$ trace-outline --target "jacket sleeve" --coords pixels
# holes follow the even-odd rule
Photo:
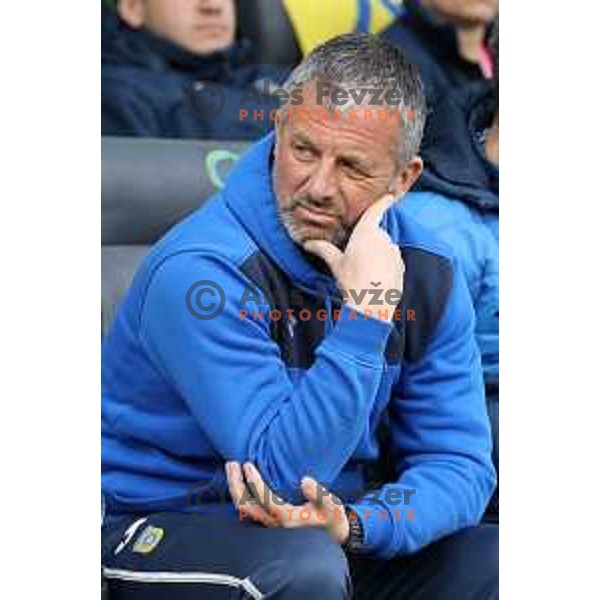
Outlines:
[[[302,476],[310,475],[321,481],[333,481],[355,449],[372,408],[384,365],[384,351],[392,324],[374,319],[348,320],[348,309],[343,310],[341,319],[316,349],[314,363],[298,382],[291,379],[276,342],[271,337],[267,307],[257,302],[240,303],[249,281],[233,263],[215,256],[188,254],[167,259],[152,275],[141,310],[140,333],[141,342],[156,366],[179,394],[216,450],[225,460],[252,461],[272,488],[287,498],[300,500],[298,487]],[[200,319],[194,316],[186,304],[187,293],[197,281],[213,282],[219,286],[198,299],[201,304],[223,309],[212,319]],[[249,318],[240,318],[240,308],[248,310]],[[193,311],[196,301],[190,296]]]
[[[484,392],[479,355],[474,335],[474,316],[468,292],[462,274],[455,267],[453,286],[442,318],[424,356],[414,365],[405,365],[390,405],[390,434],[397,467],[398,479],[351,505],[361,519],[365,536],[362,552],[386,558],[395,555],[412,553],[441,537],[475,524],[480,520],[495,485],[495,474],[491,461],[491,443],[489,425],[484,402]]]

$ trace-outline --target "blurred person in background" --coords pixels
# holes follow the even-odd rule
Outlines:
[[[491,77],[491,60],[489,52],[484,43],[487,30],[498,13],[498,0],[405,0],[403,4],[403,12],[399,19],[386,30],[383,34],[388,40],[402,48],[419,68],[425,85],[426,96],[429,102],[436,96],[469,83]]]
[[[421,154],[424,161],[424,172],[411,193],[406,196],[399,209],[436,232],[441,238],[452,246],[466,278],[476,313],[476,334],[481,353],[486,387],[486,396],[494,443],[493,457],[496,471],[499,472],[499,267],[498,255],[499,225],[499,26],[496,20],[492,29],[489,43],[494,69],[493,83],[481,82],[452,93],[434,105],[426,127]],[[497,518],[499,514],[499,501],[497,491],[488,509],[488,517]]]
[[[270,96],[263,97],[265,104],[251,101],[244,103],[244,91],[254,87],[255,94],[264,89],[265,81],[272,89],[284,80],[286,73],[278,68],[246,64],[247,47],[243,40],[236,40],[236,5],[234,0],[116,0],[116,12],[107,9],[103,11],[102,52],[102,135],[181,138],[238,139],[251,140],[262,136],[273,124],[267,119],[239,119],[240,108],[263,109],[266,114],[277,106]],[[203,82],[217,83],[221,91]]]

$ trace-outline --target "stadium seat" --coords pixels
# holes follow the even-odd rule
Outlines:
[[[291,68],[298,64],[302,56],[294,29],[284,5],[284,0],[240,0],[238,4],[238,28],[242,35],[251,41],[253,50],[252,57],[253,62],[270,65],[277,65]]]
[[[102,334],[106,333],[118,306],[128,288],[137,267],[152,245],[172,226],[198,207],[222,186],[230,167],[250,144],[241,142],[224,142],[163,140],[132,138],[106,138],[102,138],[102,205],[101,326]]]

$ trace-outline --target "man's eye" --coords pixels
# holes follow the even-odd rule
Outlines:
[[[309,147],[304,145],[296,144],[294,146],[294,150],[297,156],[302,159],[312,159],[315,154],[313,150]]]
[[[345,173],[352,179],[365,179],[369,176],[362,170],[351,164],[344,164],[343,167]]]

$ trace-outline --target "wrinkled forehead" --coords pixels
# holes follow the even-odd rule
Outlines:
[[[398,150],[398,137],[397,126],[373,122],[363,121],[358,113],[358,122],[334,121],[311,115],[301,119],[289,119],[282,127],[282,134],[287,136],[294,141],[309,144],[322,154],[341,155],[351,154],[366,161],[380,161],[387,157],[394,161]]]
[[[285,107],[277,133],[278,139],[284,138],[310,144],[321,153],[338,154],[342,155],[351,154],[367,162],[396,162],[402,131],[401,123],[387,106],[376,106],[365,103],[359,104],[351,103],[339,108],[327,108],[319,101],[315,84],[310,84],[303,89],[301,103]]]

